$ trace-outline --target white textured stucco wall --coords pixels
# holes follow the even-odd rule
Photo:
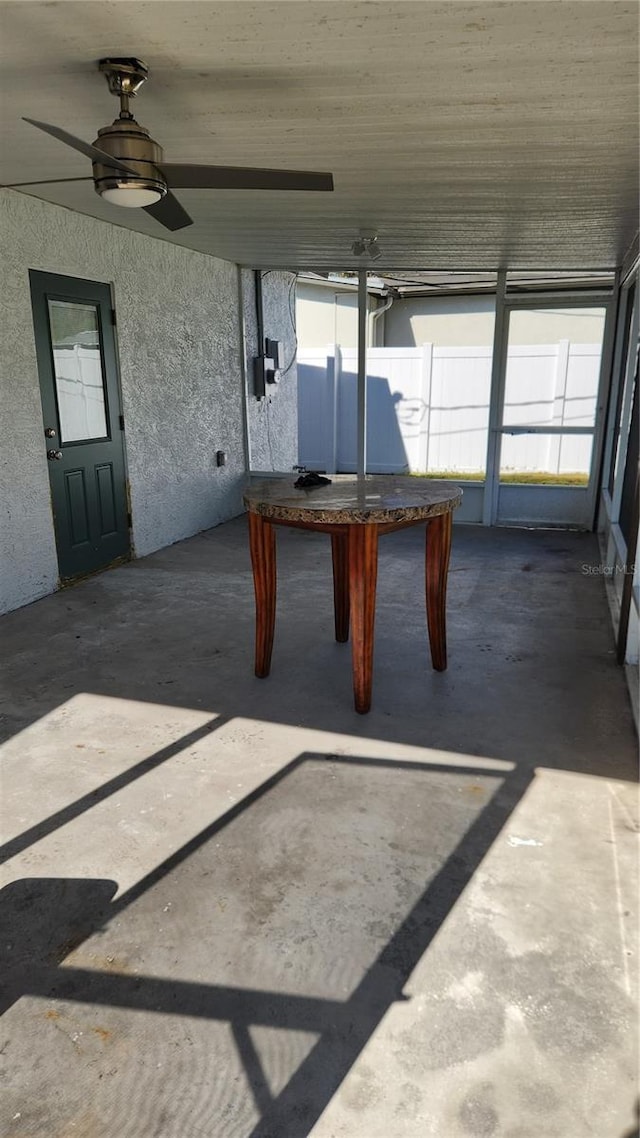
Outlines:
[[[135,553],[138,557],[223,521],[242,511],[241,486],[246,470],[243,419],[240,313],[237,267],[230,263],[78,214],[14,191],[0,190],[0,237],[3,267],[2,314],[0,333],[0,393],[3,423],[0,542],[0,611],[10,610],[54,590],[58,578],[29,287],[29,268],[112,284],[118,323],[118,344]],[[270,277],[267,294],[277,308],[286,306],[286,290]],[[274,438],[289,437],[289,414],[283,431],[279,428],[279,406],[272,409]],[[270,313],[267,330],[284,338],[286,323],[277,326]],[[214,457],[218,448],[228,453],[228,466],[218,469]]]
[[[296,343],[294,274],[288,272],[268,271],[262,273],[262,284],[265,337],[281,341],[283,348],[285,369],[292,362],[278,384],[267,386],[267,397],[258,403],[253,393],[253,358],[258,353],[254,271],[242,270],[242,278],[246,347],[249,440],[251,469],[257,471],[290,471],[297,460],[297,370],[295,360]]]
[[[459,296],[455,297],[418,297],[396,300],[382,318],[384,325],[385,346],[401,347],[418,346],[424,343],[431,343],[438,347],[491,346],[493,342],[495,306],[495,296]]]
[[[356,348],[358,340],[358,304],[357,291],[347,293],[330,289],[325,286],[302,282],[298,285],[296,309],[297,314],[298,336],[301,348],[318,348],[337,343],[344,348]],[[369,303],[373,306],[371,297]]]
[[[395,302],[382,318],[385,322],[385,346],[395,347],[418,346],[424,343],[431,343],[438,347],[489,346],[493,343],[495,304],[494,296],[457,296],[459,297],[409,298]],[[532,296],[531,309],[519,310],[517,321],[510,326],[510,344],[550,344],[562,339],[583,343],[598,343],[602,336],[603,320],[593,309],[572,308],[569,303],[561,313],[537,304]]]
[[[493,342],[495,299],[492,295],[441,297],[414,297],[395,300],[393,304],[380,318],[376,332],[376,345],[390,347],[412,347],[430,343],[438,347],[491,346]],[[298,333],[301,350],[322,348],[331,343],[338,343],[342,348],[357,347],[357,296],[328,289],[324,286],[303,282],[298,289],[297,309]],[[572,309],[567,305],[570,315],[542,308],[520,313],[517,331],[511,335],[511,344],[539,344],[556,342],[558,338],[587,343],[597,343],[602,334],[602,320],[586,309]]]

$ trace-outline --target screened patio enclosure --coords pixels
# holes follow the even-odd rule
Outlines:
[[[471,332],[464,314],[447,334],[428,323],[411,335],[414,343],[399,346],[397,333],[393,345],[366,347],[366,383],[360,373],[361,347],[332,344],[312,348],[303,342],[298,353],[299,431],[299,462],[311,468],[337,472],[408,473],[463,482],[466,496],[457,520],[485,524],[537,524],[593,528],[598,496],[619,290],[613,273],[565,283],[557,274],[523,285],[521,275],[501,273],[495,276],[494,309],[481,328]],[[368,291],[367,318],[371,327],[381,311],[381,299]],[[407,302],[391,294],[396,306]]]
[[[638,565],[638,440],[640,435],[638,389],[639,326],[637,244],[616,273],[520,273],[465,274],[466,298],[460,315],[462,291],[455,274],[386,273],[369,281],[367,272],[360,272],[357,347],[354,323],[349,347],[330,342],[323,347],[309,346],[309,313],[302,322],[298,359],[299,462],[309,468],[328,472],[395,473],[448,480],[463,485],[464,495],[455,522],[488,525],[597,530],[603,559],[597,566],[583,567],[604,577],[616,635],[618,660],[637,670],[640,642],[640,573]],[[420,279],[439,295],[439,307],[433,305],[433,291],[423,303],[430,316],[402,305],[416,296]],[[482,294],[484,298],[472,319],[468,297]],[[637,700],[637,675],[629,677],[633,700]],[[394,311],[395,323],[387,327],[389,311]]]

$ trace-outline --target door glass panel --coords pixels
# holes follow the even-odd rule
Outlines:
[[[602,308],[539,308],[512,310],[510,314],[503,424],[507,425],[569,427],[594,427],[606,310]]]
[[[56,393],[62,444],[107,437],[106,404],[97,305],[48,299],[48,306]]]
[[[502,435],[500,470],[500,483],[583,486],[588,485],[593,445],[593,435],[531,433],[533,434]]]

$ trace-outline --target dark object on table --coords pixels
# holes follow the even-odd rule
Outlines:
[[[309,472],[301,475],[293,485],[297,488],[301,488],[308,489],[323,485],[327,485],[331,484],[331,479],[318,474],[315,472]]]

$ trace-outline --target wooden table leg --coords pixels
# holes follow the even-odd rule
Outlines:
[[[443,671],[447,668],[446,628],[446,599],[447,577],[451,545],[452,513],[448,512],[429,519],[426,529],[426,595],[427,617],[432,662],[434,670]]]
[[[335,640],[343,643],[349,640],[349,612],[348,535],[345,528],[345,533],[331,534],[333,573],[335,633]]]
[[[276,556],[275,535],[272,523],[255,512],[248,512],[249,539],[254,581],[256,612],[255,675],[262,678],[269,675],[274,635],[276,603]]]
[[[378,526],[374,524],[354,524],[348,526],[348,558],[349,592],[352,641],[352,665],[355,708],[360,714],[370,711],[372,686],[375,608],[377,569]]]

